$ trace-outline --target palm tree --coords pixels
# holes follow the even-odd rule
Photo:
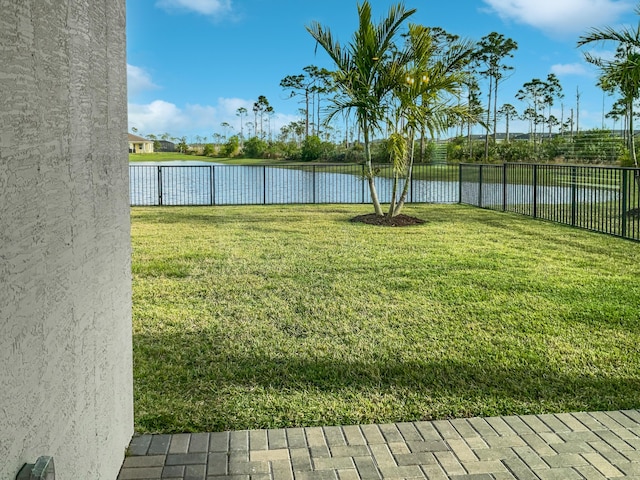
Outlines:
[[[400,76],[394,83],[395,111],[396,117],[391,126],[396,128],[389,141],[390,158],[394,168],[394,179],[392,187],[392,196],[388,216],[397,216],[403,207],[409,190],[414,159],[416,131],[422,133],[426,130],[433,137],[469,115],[469,107],[460,104],[460,95],[467,78],[467,72],[465,68],[471,57],[473,46],[470,42],[456,40],[444,47],[436,42],[432,29],[418,25],[409,25],[405,49],[398,54],[400,68],[394,72],[392,67],[389,72]],[[399,179],[404,183],[400,195],[396,196]],[[400,144],[400,137],[406,143],[403,149]]]
[[[634,118],[633,105],[634,101],[640,97],[640,21],[636,28],[618,28],[606,27],[602,29],[593,29],[587,34],[580,37],[577,45],[581,47],[592,43],[613,42],[617,44],[617,55],[612,61],[596,57],[588,53],[584,54],[587,61],[599,67],[601,71],[599,82],[600,86],[606,91],[618,89],[627,108],[629,147],[631,157],[635,167],[639,167],[635,149],[633,116]],[[636,7],[635,12],[640,15],[640,4]]]
[[[619,59],[607,62],[600,62],[600,66],[602,73],[599,82],[600,86],[606,91],[612,91],[616,89],[620,91],[622,97],[621,99],[626,107],[627,120],[628,131],[627,136],[629,152],[635,167],[639,167],[635,148],[634,115],[634,103],[640,96],[640,53],[636,52],[628,52]]]
[[[497,32],[493,32],[483,37],[478,43],[477,49],[474,55],[476,62],[485,66],[485,70],[478,73],[489,78],[489,87],[486,117],[485,152],[485,161],[488,161],[489,145],[489,135],[491,115],[491,110],[493,107],[493,141],[496,142],[497,128],[497,102],[498,86],[500,81],[503,77],[505,72],[514,68],[503,63],[505,57],[513,57],[512,51],[517,49],[517,44],[514,40],[507,38]]]
[[[220,124],[223,129],[223,136],[225,141],[227,140],[228,132],[232,127],[229,123],[225,121]]]
[[[531,81],[524,83],[523,87],[516,93],[516,99],[528,102],[530,106],[523,113],[530,121],[532,139],[535,146],[536,144],[537,130],[537,126],[540,122],[539,108],[543,104],[545,96],[545,82],[537,78],[531,79]]]
[[[509,143],[509,129],[510,119],[517,118],[518,114],[517,111],[513,105],[507,103],[502,105],[502,107],[498,110],[498,114],[504,116],[505,120],[506,130],[506,142]]]
[[[242,145],[244,141],[244,139],[243,118],[246,117],[247,113],[247,109],[244,107],[240,107],[236,110],[236,114],[240,119],[240,143],[242,147]]]
[[[377,24],[372,23],[370,3],[366,0],[357,6],[359,24],[350,43],[344,46],[335,40],[330,30],[315,22],[305,28],[334,61],[337,70],[333,73],[338,94],[332,99],[333,103],[327,121],[340,112],[355,112],[356,120],[363,135],[366,159],[366,175],[375,212],[379,216],[384,216],[375,186],[370,146],[371,136],[380,130],[386,113],[388,96],[395,86],[393,82],[398,80],[387,72],[389,58],[394,46],[394,40],[404,22],[415,13],[415,9],[406,9],[402,3],[391,6],[386,17]]]

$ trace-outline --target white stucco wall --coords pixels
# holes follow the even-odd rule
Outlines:
[[[39,455],[53,455],[57,480],[115,480],[133,429],[130,252],[127,150],[125,30],[125,0],[0,0],[0,480],[13,480],[23,463],[33,463]]]

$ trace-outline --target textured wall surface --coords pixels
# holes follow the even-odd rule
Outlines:
[[[131,338],[131,300],[126,107],[125,0],[0,0],[0,215],[0,480],[13,480],[22,463],[33,463],[39,455],[54,455],[57,480],[115,479],[133,430]]]

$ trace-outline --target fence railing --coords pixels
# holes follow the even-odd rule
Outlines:
[[[517,213],[572,226],[640,241],[640,170],[630,168],[533,164],[512,164],[494,165],[460,164],[460,203],[495,210]]]
[[[228,165],[202,165],[176,166],[130,165],[130,198],[132,206],[151,205],[231,205],[286,204],[361,203],[371,202],[363,165],[252,165],[248,166]],[[411,181],[408,199],[409,203],[455,203],[459,202],[457,182],[459,173],[457,166],[423,164],[415,167]],[[375,182],[382,202],[389,202],[392,190],[392,174],[390,165],[376,166],[377,174]]]
[[[462,203],[488,209],[511,212],[640,241],[640,169],[613,167],[573,166],[545,164],[513,164],[491,165],[470,164],[450,165],[419,164],[414,167],[407,203]],[[363,165],[264,165],[240,166],[211,164],[193,166],[157,165],[130,165],[130,197],[132,206],[151,205],[237,205],[284,204],[371,203]],[[376,166],[376,185],[381,203],[390,201],[392,189],[392,174],[390,165]]]

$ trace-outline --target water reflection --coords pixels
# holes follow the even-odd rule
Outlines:
[[[211,164],[207,162],[166,162],[161,164],[136,163],[130,165],[130,195],[131,205],[237,205],[270,204],[370,203],[369,191],[361,165],[244,166]],[[539,186],[490,183],[464,182],[460,186],[457,170],[435,165],[417,165],[416,171],[430,169],[429,175],[421,175],[434,180],[413,180],[408,197],[408,203],[467,203],[484,206],[499,205],[530,204],[535,200],[538,205],[551,204],[568,204],[574,201],[604,202],[616,199],[619,192],[610,189],[586,188],[577,189],[559,185]],[[390,202],[392,188],[392,179],[377,177],[375,181],[381,203]]]

